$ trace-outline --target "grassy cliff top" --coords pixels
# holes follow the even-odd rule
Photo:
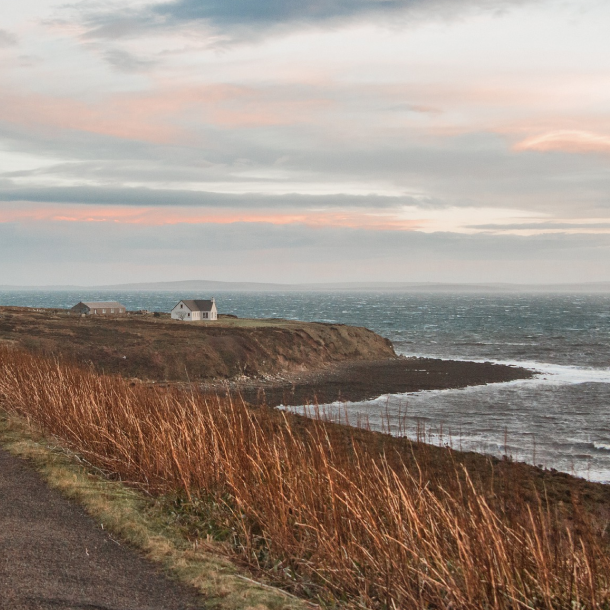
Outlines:
[[[251,320],[224,316],[217,321],[183,322],[170,319],[169,314],[133,314],[121,316],[89,316],[69,315],[68,310],[3,307],[0,311],[0,341],[40,353],[50,354],[93,367],[99,372],[118,374],[130,378],[175,381],[201,381],[246,376],[251,377],[320,368],[330,363],[397,358],[391,342],[367,329],[341,325],[273,319]]]

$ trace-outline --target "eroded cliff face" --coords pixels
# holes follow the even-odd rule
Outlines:
[[[187,381],[207,381],[245,376],[254,377],[318,369],[329,363],[397,358],[391,342],[365,328],[319,323],[309,323],[280,320],[243,320],[227,318],[207,323],[188,323],[173,321],[165,317],[126,316],[113,318],[68,316],[67,312],[55,310],[33,310],[22,308],[0,308],[0,341],[12,343],[31,350],[53,354],[94,368],[101,372],[148,380]]]

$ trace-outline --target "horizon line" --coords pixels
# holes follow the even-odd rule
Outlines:
[[[7,291],[28,290],[41,290],[58,291],[62,290],[105,291],[121,291],[126,290],[145,291],[198,290],[238,291],[243,290],[254,291],[258,289],[263,291],[278,290],[307,291],[378,290],[387,289],[396,291],[414,289],[467,289],[471,291],[476,289],[513,290],[528,290],[543,291],[601,289],[610,291],[610,281],[580,282],[519,283],[515,282],[460,282],[408,281],[404,282],[380,281],[316,282],[291,283],[211,280],[187,280],[154,281],[148,282],[130,282],[115,284],[81,285],[77,284],[23,285],[0,285],[0,290]]]

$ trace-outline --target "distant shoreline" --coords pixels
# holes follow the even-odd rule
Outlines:
[[[550,284],[475,283],[396,282],[353,282],[288,284],[256,282],[234,282],[203,280],[187,280],[183,281],[136,283],[92,286],[64,285],[30,286],[0,285],[0,292],[56,291],[69,292],[75,291],[98,292],[204,292],[208,293],[221,292],[348,292],[431,293],[594,293],[602,294],[610,292],[610,282]]]

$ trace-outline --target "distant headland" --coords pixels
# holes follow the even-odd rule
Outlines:
[[[294,283],[290,284],[257,282],[240,282],[209,280],[181,280],[175,281],[149,282],[86,286],[78,285],[54,285],[38,286],[0,285],[1,291],[24,291],[35,290],[58,291],[145,291],[172,292],[176,291],[199,292],[220,292],[224,291],[249,292],[391,292],[402,293],[417,292],[438,293],[465,292],[474,293],[479,292],[502,293],[606,293],[610,292],[610,281],[604,282],[545,284],[495,283],[448,283],[426,282],[368,282]]]

